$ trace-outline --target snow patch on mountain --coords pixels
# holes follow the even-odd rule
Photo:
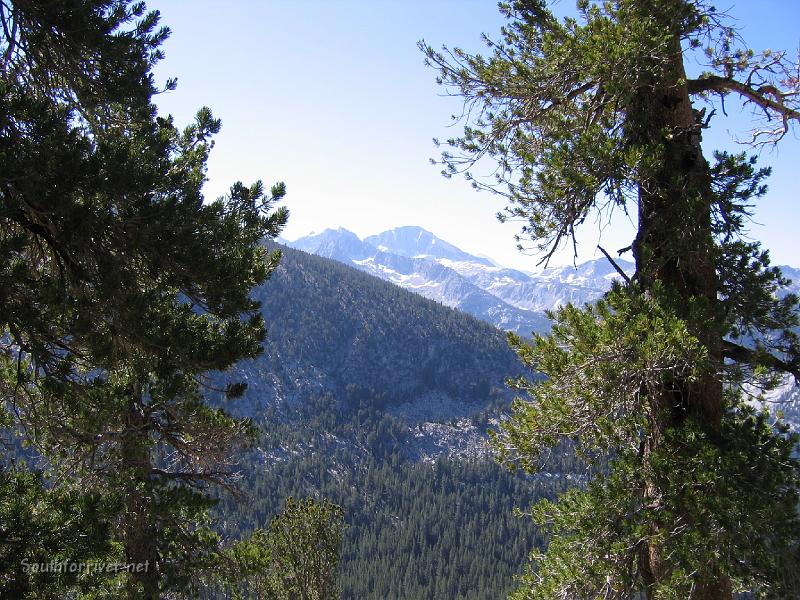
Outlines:
[[[337,260],[446,305],[461,310],[501,328],[525,335],[549,330],[550,323],[544,312],[571,303],[579,305],[597,300],[609,287],[611,280],[618,276],[614,267],[604,260],[586,263],[575,268],[563,267],[550,269],[534,274],[503,267],[486,257],[472,255],[418,227],[409,226],[393,229],[361,240],[353,233],[344,229],[329,230],[288,243],[292,247]],[[632,274],[633,263],[618,261],[625,271]]]
[[[776,388],[760,395],[757,390],[748,390],[751,395],[749,403],[758,409],[765,407],[775,418],[779,418],[795,432],[800,434],[800,386],[791,375],[785,375],[782,384]]]

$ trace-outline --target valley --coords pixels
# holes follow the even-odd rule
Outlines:
[[[567,454],[554,454],[545,471],[533,478],[506,471],[493,462],[486,434],[509,409],[512,398],[504,379],[525,374],[500,329],[510,313],[520,316],[515,325],[545,333],[549,323],[544,311],[571,302],[591,302],[606,290],[617,273],[604,260],[531,274],[499,267],[487,259],[472,256],[418,228],[403,228],[362,240],[342,229],[291,242],[271,279],[256,291],[270,328],[263,356],[239,364],[229,378],[249,384],[243,397],[224,406],[235,415],[251,417],[264,432],[257,448],[242,460],[246,503],[223,499],[220,509],[225,534],[234,538],[269,521],[287,497],[324,497],[344,506],[347,523],[340,574],[344,598],[473,599],[500,597],[513,587],[513,575],[520,572],[532,547],[544,543],[545,532],[535,529],[527,518],[513,517],[513,510],[556,495],[585,480],[584,467]],[[783,409],[796,410],[797,400]]]

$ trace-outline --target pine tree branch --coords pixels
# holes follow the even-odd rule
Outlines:
[[[723,340],[723,357],[739,363],[745,363],[752,364],[759,363],[779,371],[793,375],[796,383],[800,384],[800,366],[796,359],[790,362],[786,362],[771,354],[767,353],[758,353],[754,350],[727,340]]]
[[[730,77],[724,77],[716,75],[706,75],[696,79],[689,79],[687,83],[689,94],[700,94],[710,92],[721,94],[726,94],[730,92],[734,92],[768,111],[773,111],[784,118],[785,123],[792,119],[800,121],[800,111],[787,105],[786,99],[794,96],[795,92],[781,92],[775,85],[765,84],[757,88]]]
[[[616,263],[605,249],[599,245],[597,247],[604,255],[611,264],[622,278],[629,284],[631,283],[631,279],[617,263]]]

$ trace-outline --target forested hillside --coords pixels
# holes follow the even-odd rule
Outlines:
[[[270,326],[263,356],[240,364],[233,376],[249,384],[245,396],[229,407],[259,419],[267,407],[277,408],[285,418],[309,401],[330,395],[339,410],[354,411],[361,405],[398,414],[417,413],[426,420],[449,419],[482,411],[490,400],[509,396],[503,380],[519,371],[518,362],[501,332],[470,316],[333,261],[288,248],[281,248],[283,255],[279,268],[255,295]]]
[[[286,497],[323,497],[343,506],[348,524],[342,550],[339,580],[346,600],[430,600],[503,598],[513,587],[513,575],[519,573],[533,544],[542,545],[542,533],[533,528],[528,518],[514,516],[513,508],[564,491],[568,480],[558,477],[543,477],[533,482],[509,473],[491,461],[476,462],[441,459],[434,464],[398,460],[373,458],[353,462],[351,452],[327,453],[314,450],[282,461],[269,460],[263,465],[251,465],[245,496],[238,505],[230,499],[219,507],[226,525],[225,533],[234,537],[250,525],[263,526],[281,506]]]
[[[289,497],[323,497],[343,506],[347,523],[339,577],[345,599],[477,599],[501,597],[513,587],[513,574],[520,572],[530,549],[544,540],[527,519],[514,517],[513,509],[563,490],[577,467],[565,458],[552,461],[551,470],[533,480],[504,470],[488,457],[485,432],[511,400],[502,380],[520,369],[501,332],[476,319],[334,261],[283,247],[283,259],[270,280],[256,292],[271,326],[263,357],[240,365],[231,377],[248,382],[247,393],[228,407],[253,417],[264,431],[257,448],[242,461],[244,499],[224,496],[218,509],[221,530],[231,539],[267,523]]]

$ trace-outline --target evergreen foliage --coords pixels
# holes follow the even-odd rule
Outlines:
[[[0,471],[0,598],[29,598],[58,600],[75,591],[85,593],[103,590],[110,594],[114,588],[106,573],[92,569],[91,565],[122,563],[123,559],[120,547],[112,542],[112,519],[118,509],[113,498],[72,490],[54,489],[43,482],[41,476],[24,468],[7,467]],[[69,565],[89,565],[80,571],[70,571]]]
[[[578,18],[556,19],[543,0],[520,0],[499,5],[509,20],[498,41],[487,38],[490,57],[420,46],[440,75],[439,81],[465,100],[463,136],[449,140],[442,156],[446,177],[463,171],[476,187],[494,190],[510,200],[505,215],[525,222],[519,239],[531,239],[548,260],[588,217],[617,209],[637,211],[639,228],[630,248],[636,260],[636,275],[595,307],[567,307],[557,312],[552,337],[527,342],[510,338],[524,364],[549,378],[538,382],[516,381],[523,397],[495,440],[506,461],[535,473],[542,450],[569,441],[590,465],[604,468],[585,490],[568,492],[557,504],[543,503],[532,513],[555,534],[546,553],[533,553],[534,563],[515,598],[626,598],[641,593],[647,598],[730,599],[735,591],[777,598],[797,597],[800,470],[795,451],[797,438],[750,407],[747,394],[771,388],[785,372],[800,378],[797,296],[776,294],[786,282],[759,244],[747,240],[745,226],[754,200],[765,193],[765,171],[744,155],[716,153],[712,165],[703,156],[702,135],[716,113],[696,104],[735,94],[767,122],[754,133],[753,144],[777,143],[800,117],[798,68],[783,51],[758,54],[743,46],[724,16],[702,0],[578,2]],[[686,75],[685,58],[701,50],[709,69],[694,79]],[[497,162],[496,179],[488,184],[470,171],[486,156]]]
[[[692,573],[699,564],[707,564],[727,555],[739,557],[727,567],[738,593],[754,589],[780,597],[790,597],[798,587],[795,564],[800,536],[800,520],[797,515],[800,481],[795,450],[799,437],[746,404],[735,405],[716,439],[695,421],[665,431],[658,449],[641,463],[642,433],[658,415],[648,398],[667,377],[691,381],[702,374],[707,357],[703,347],[686,329],[685,323],[637,292],[617,286],[602,302],[582,310],[569,306],[558,312],[551,337],[536,336],[532,345],[514,339],[521,360],[548,378],[534,387],[520,379],[517,388],[530,393],[526,401],[516,400],[515,418],[505,423],[497,444],[525,469],[534,472],[544,465],[539,456],[560,440],[573,439],[579,456],[594,463],[612,454],[604,477],[594,479],[587,489],[571,490],[556,503],[545,501],[532,510],[535,522],[555,534],[547,552],[534,552],[535,569],[515,598],[536,598],[558,593],[578,598],[611,589],[610,580],[619,590],[639,588],[637,565],[644,540],[653,536],[652,523],[668,523],[672,531],[659,535],[658,544],[671,557],[672,577],[650,591],[657,597],[684,598],[692,595]],[[653,480],[660,491],[659,503],[646,503],[634,492]],[[738,399],[731,391],[731,404]]]
[[[332,600],[341,596],[335,584],[335,575],[342,538],[343,524],[343,510],[327,501],[317,501],[311,498],[298,501],[288,497],[282,512],[271,520],[268,529],[257,529],[246,539],[232,544],[225,549],[214,566],[216,571],[210,575],[211,588],[220,588],[221,596],[235,600],[245,599],[304,600]]]
[[[435,464],[403,460],[403,450],[398,444],[385,457],[365,456],[359,452],[328,448],[318,444],[313,452],[297,452],[290,458],[247,465],[248,482],[244,487],[246,501],[237,503],[223,498],[218,510],[224,526],[222,534],[229,537],[249,536],[251,528],[265,527],[287,497],[306,495],[320,496],[342,507],[347,522],[337,580],[344,599],[406,599],[455,600],[499,597],[511,590],[515,573],[519,573],[532,546],[544,544],[544,532],[536,532],[527,520],[514,517],[512,507],[521,498],[553,498],[569,486],[554,461],[554,473],[529,482],[486,460],[472,462],[442,458]]]
[[[152,73],[169,30],[158,27],[159,13],[146,11],[143,1],[74,0],[66,3],[0,2],[2,70],[0,108],[0,254],[0,359],[2,366],[0,390],[15,419],[15,426],[45,459],[60,483],[118,499],[113,531],[127,563],[150,565],[148,570],[127,572],[124,592],[130,598],[155,598],[183,590],[190,584],[189,567],[214,548],[214,533],[204,528],[208,485],[228,482],[232,453],[253,438],[251,426],[205,404],[199,378],[205,371],[227,369],[238,360],[258,355],[265,332],[264,319],[249,292],[274,270],[280,254],[267,252],[261,241],[278,235],[288,216],[285,209],[272,210],[286,190],[280,183],[267,192],[261,183],[233,185],[228,196],[206,204],[202,192],[211,140],[221,124],[203,107],[192,124],[180,131],[169,117],[159,117],[151,99],[157,91]]]

